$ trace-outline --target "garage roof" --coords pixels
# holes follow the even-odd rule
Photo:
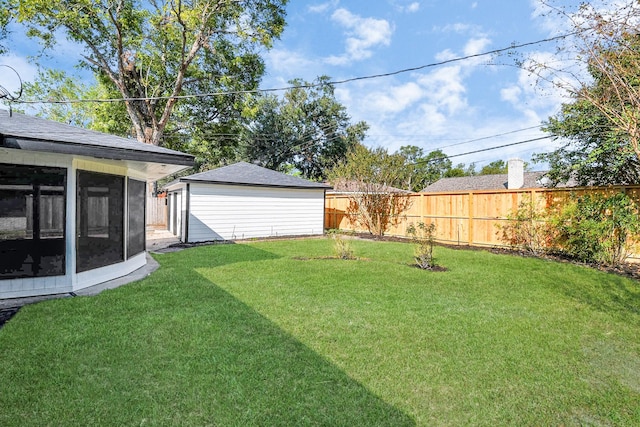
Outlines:
[[[239,162],[234,164],[180,178],[178,182],[188,182],[211,183],[233,185],[256,186],[277,187],[331,189],[331,187],[325,184],[311,181],[272,170],[256,165],[245,162]]]

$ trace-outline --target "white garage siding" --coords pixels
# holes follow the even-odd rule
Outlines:
[[[190,183],[188,238],[190,242],[217,240],[230,240],[263,237],[322,234],[324,225],[324,189],[277,188],[249,186],[206,184]]]

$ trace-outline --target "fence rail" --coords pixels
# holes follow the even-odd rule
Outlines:
[[[397,219],[399,224],[390,227],[386,235],[401,237],[407,237],[407,229],[410,224],[425,223],[436,223],[436,240],[443,243],[476,246],[506,246],[499,238],[499,226],[509,221],[508,215],[516,210],[521,202],[529,198],[540,208],[561,207],[573,194],[582,195],[587,194],[624,192],[640,204],[640,185],[634,186],[618,186],[591,188],[567,188],[478,191],[442,193],[414,193],[409,196],[412,200],[411,207]],[[347,212],[349,201],[348,195],[327,194],[325,201],[325,228],[359,232],[367,231],[358,227],[354,218],[350,217]],[[632,258],[639,259],[640,254],[635,254]]]

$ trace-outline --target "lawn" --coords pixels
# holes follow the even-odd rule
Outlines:
[[[579,266],[536,259],[436,247],[435,256],[447,272],[430,272],[411,267],[412,245],[404,243],[353,241],[356,260],[331,259],[333,248],[329,238],[208,246],[155,256],[162,268],[146,279],[93,297],[68,298],[26,306],[0,330],[0,425],[76,426],[99,425],[287,426],[310,425],[344,426],[477,425],[640,425],[640,283]]]

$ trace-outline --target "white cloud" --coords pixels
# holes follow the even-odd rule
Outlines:
[[[441,67],[430,74],[426,74],[420,77],[417,81],[424,89],[429,103],[438,107],[449,115],[455,114],[468,106],[465,96],[466,88],[463,82],[464,78],[461,72],[461,67],[457,66]]]
[[[435,55],[435,59],[440,62],[449,61],[458,58],[458,56],[454,52],[449,49],[445,49],[445,50],[440,52]]]
[[[467,34],[475,34],[482,35],[483,33],[480,27],[476,25],[472,25],[463,23],[453,23],[442,26],[436,26],[432,28],[434,32],[446,33]]]
[[[487,50],[487,46],[491,43],[491,40],[485,37],[479,38],[474,38],[468,41],[465,46],[463,51],[465,56],[476,55],[484,52]]]
[[[392,0],[391,3],[398,12],[403,13],[417,13],[420,9],[421,5],[419,1],[414,1],[407,4],[407,0],[397,1],[399,0]]]
[[[33,81],[37,75],[37,67],[33,65],[24,57],[18,56],[14,54],[8,54],[0,57],[0,64],[9,66],[15,70],[15,72],[7,67],[0,67],[0,86],[4,87],[11,95],[17,95],[20,90],[20,82]]]
[[[330,9],[337,7],[339,3],[339,0],[332,0],[334,1],[329,1],[324,3],[313,5],[309,5],[308,7],[308,11],[312,13],[321,13],[325,12]]]
[[[367,108],[380,114],[395,113],[402,112],[424,96],[423,91],[419,85],[413,82],[408,83],[390,88],[384,91],[376,91],[371,93],[365,97],[364,102]]]
[[[388,46],[391,41],[391,37],[394,31],[391,24],[386,20],[371,18],[363,18],[350,12],[344,8],[340,8],[335,11],[332,16],[332,20],[345,28],[347,37],[345,41],[345,53],[338,56],[333,56],[326,58],[326,62],[332,65],[343,65],[352,61],[357,61],[367,59],[373,55],[372,49],[378,46]]]
[[[501,99],[510,103],[513,105],[518,105],[521,96],[523,92],[519,86],[515,85],[511,85],[500,90]]]
[[[305,54],[284,49],[272,49],[265,55],[270,73],[275,73],[279,75],[283,75],[287,79],[302,75],[306,75],[308,70],[315,66],[314,62],[303,55]]]
[[[412,13],[419,11],[420,7],[420,3],[418,2],[413,2],[408,6],[406,7],[406,11]]]

